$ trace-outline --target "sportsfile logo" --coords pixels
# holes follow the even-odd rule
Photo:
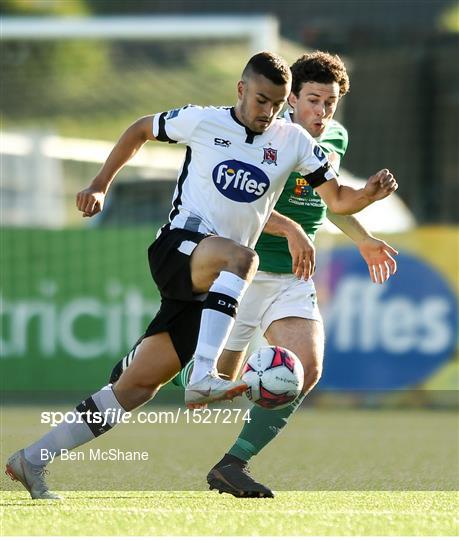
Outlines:
[[[122,411],[114,408],[108,408],[103,411],[88,411],[84,412],[74,411],[42,411],[40,417],[41,423],[55,427],[64,422],[71,424],[78,424],[112,426],[119,424],[177,424],[181,423],[192,424],[213,424],[220,423],[227,424],[241,421],[251,423],[251,410],[238,408],[187,409],[179,407],[174,410],[145,410],[137,412]]]
[[[227,160],[218,164],[214,169],[212,175],[214,183],[219,192],[228,198],[234,201],[239,202],[251,203],[262,197],[268,190],[270,186],[270,181],[266,174],[258,168],[249,164],[235,160]]]

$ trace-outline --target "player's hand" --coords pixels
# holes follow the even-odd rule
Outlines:
[[[299,225],[292,228],[287,236],[288,246],[292,259],[292,271],[296,276],[297,278],[307,280],[311,278],[315,270],[315,247],[309,237]]]
[[[79,211],[83,212],[83,217],[91,217],[102,211],[104,203],[105,197],[105,193],[93,188],[89,187],[79,192],[76,197],[76,205]]]
[[[365,193],[373,202],[385,198],[397,190],[398,185],[395,179],[388,169],[384,169],[369,178],[364,188]]]
[[[370,236],[363,241],[358,243],[357,245],[360,252],[367,264],[371,279],[375,283],[381,284],[388,280],[390,276],[394,274],[397,270],[397,264],[393,256],[398,255],[398,251],[383,241]]]

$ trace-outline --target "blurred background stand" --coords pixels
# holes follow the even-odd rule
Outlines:
[[[265,47],[278,52],[291,62],[307,51],[320,48],[342,56],[350,73],[351,91],[340,103],[336,116],[350,132],[350,144],[343,162],[341,181],[360,187],[367,177],[385,166],[392,169],[400,185],[396,195],[359,214],[364,224],[400,251],[398,272],[384,287],[373,286],[358,252],[328,223],[317,236],[318,266],[316,281],[320,305],[328,327],[325,371],[320,385],[307,402],[339,404],[338,391],[352,392],[344,402],[369,406],[379,402],[380,385],[395,393],[389,404],[433,405],[450,401],[439,396],[459,389],[457,350],[458,233],[459,123],[459,8],[456,1],[323,0],[310,2],[262,0],[201,1],[169,0],[114,2],[107,0],[74,0],[70,2],[30,2],[6,0],[2,3],[1,176],[2,222],[1,245],[2,264],[0,353],[4,378],[4,394],[41,395],[48,399],[94,389],[104,383],[113,363],[128,351],[157,308],[159,297],[149,274],[145,251],[166,218],[185,150],[177,145],[148,144],[118,176],[100,216],[84,221],[75,208],[75,194],[91,182],[121,132],[139,117],[186,105],[234,105],[236,98],[236,83],[250,54]],[[182,398],[167,389],[161,396]]]

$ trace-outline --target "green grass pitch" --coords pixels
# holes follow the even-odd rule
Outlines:
[[[183,421],[167,425],[125,425],[89,444],[94,448],[116,448],[147,450],[151,456],[146,463],[105,462],[99,463],[58,461],[50,466],[49,485],[66,498],[62,501],[32,501],[27,493],[5,476],[2,480],[1,535],[30,535],[136,535],[140,536],[185,535],[253,535],[292,536],[351,535],[363,536],[386,535],[396,536],[435,535],[450,536],[458,534],[457,455],[458,451],[456,414],[446,411],[377,411],[305,409],[296,414],[285,432],[253,462],[252,469],[255,477],[271,486],[276,492],[276,499],[238,499],[206,490],[205,476],[210,467],[228,447],[242,426],[240,422],[229,424],[190,425]],[[4,407],[2,414],[2,462],[14,450],[34,439],[47,429],[38,422],[40,410],[69,410],[63,406],[47,407]]]
[[[4,503],[3,535],[153,535],[224,535],[267,535],[369,535],[455,535],[457,531],[452,512],[455,497],[452,493],[409,492],[281,492],[272,500],[239,499],[208,492],[62,492],[67,498],[61,502],[31,501],[24,493],[7,492]]]

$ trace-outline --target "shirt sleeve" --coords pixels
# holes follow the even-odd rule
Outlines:
[[[191,141],[194,130],[200,122],[202,118],[204,110],[202,107],[187,105],[187,106],[159,113],[154,116],[153,123],[153,135],[159,141],[171,143],[187,143]]]
[[[337,177],[337,175],[329,163],[325,153],[319,145],[309,134],[306,130],[301,129],[300,154],[300,159],[296,170],[306,179],[312,188],[318,187],[327,181]]]
[[[337,124],[328,130],[324,137],[320,139],[319,143],[321,147],[327,155],[333,154],[335,158],[333,162],[333,167],[337,172],[339,169],[341,160],[344,156],[348,145],[348,134],[346,129],[340,124],[336,123]]]

